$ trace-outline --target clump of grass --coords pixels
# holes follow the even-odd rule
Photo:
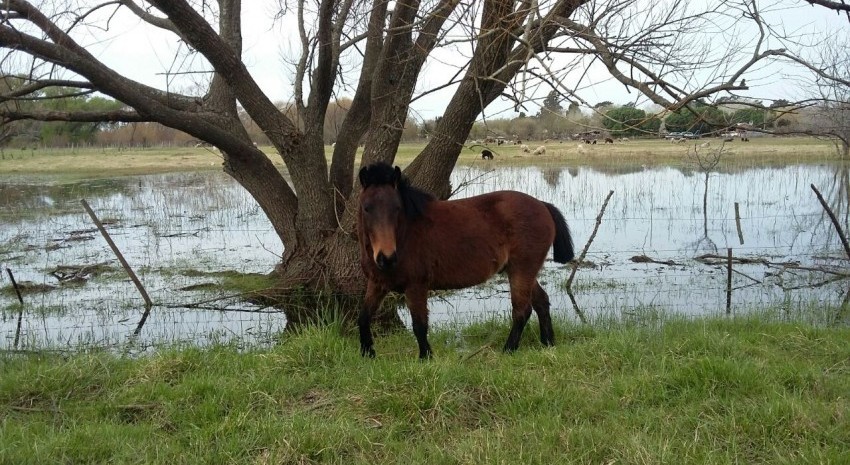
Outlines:
[[[611,279],[585,280],[579,278],[571,285],[571,290],[575,292],[594,290],[602,290],[625,289],[629,284],[619,280]],[[557,284],[560,289],[569,290],[566,285],[566,280],[564,280]]]
[[[9,284],[4,286],[0,286],[0,294],[9,297],[17,297],[18,291],[23,296],[34,294],[40,294],[49,292],[57,289],[57,286],[43,283],[36,283],[29,281],[24,281],[17,283],[17,292],[13,285]]]
[[[181,269],[173,272],[186,277],[197,278],[209,278],[216,281],[214,285],[216,289],[237,293],[249,293],[274,288],[277,284],[272,275],[253,273],[241,273],[233,270],[215,271],[208,271],[193,269]],[[168,275],[168,269],[163,272]]]
[[[378,359],[360,359],[355,338],[341,336],[342,327],[308,327],[286,336],[273,349],[241,352],[231,346],[164,351],[136,359],[95,352],[64,357],[45,354],[0,357],[0,418],[0,455],[9,463],[79,462],[144,463],[498,463],[506,461],[525,463],[842,463],[850,444],[846,418],[850,411],[849,328],[817,327],[739,317],[735,319],[667,320],[660,325],[638,326],[625,322],[586,326],[558,322],[559,345],[549,350],[538,346],[532,324],[518,352],[508,356],[497,350],[507,333],[507,323],[491,321],[439,329],[432,336],[436,359],[424,363],[417,361],[414,339],[407,331],[377,338]]]

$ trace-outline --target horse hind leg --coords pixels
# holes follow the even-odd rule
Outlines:
[[[531,298],[532,288],[525,281],[515,276],[509,276],[512,306],[512,327],[507,340],[503,349],[506,352],[513,352],[518,348],[524,328],[530,318],[532,310]]]
[[[550,311],[550,301],[548,295],[539,283],[535,281],[535,286],[532,291],[531,304],[538,318],[540,330],[540,337],[541,343],[545,346],[553,346],[555,343],[554,333]]]

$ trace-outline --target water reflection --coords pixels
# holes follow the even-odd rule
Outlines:
[[[557,205],[568,219],[579,251],[584,246],[608,190],[616,191],[586,259],[594,266],[578,270],[573,286],[574,304],[562,287],[571,269],[548,262],[542,280],[553,302],[553,312],[564,318],[575,318],[576,306],[588,316],[638,314],[649,310],[693,314],[725,312],[726,270],[721,266],[694,261],[695,256],[732,247],[735,256],[763,260],[734,265],[732,311],[770,305],[798,313],[814,305],[840,307],[847,297],[847,281],[826,282],[828,276],[800,268],[847,266],[836,233],[808,186],[818,185],[846,227],[850,216],[847,165],[804,165],[711,172],[707,190],[703,173],[667,168],[648,169],[640,166],[595,168],[553,165],[535,167],[458,167],[451,184],[460,187],[457,197],[504,189],[520,190]],[[257,309],[237,300],[227,301],[223,310],[188,308],[186,304],[210,297],[209,291],[180,291],[186,287],[211,282],[208,272],[231,270],[266,274],[278,261],[282,245],[257,205],[238,185],[221,173],[183,173],[95,181],[63,185],[0,180],[0,263],[13,269],[19,281],[58,288],[48,292],[27,295],[21,325],[19,345],[24,348],[97,346],[122,347],[135,332],[132,343],[142,348],[164,342],[205,343],[230,339],[249,345],[271,342],[285,324],[282,313]],[[499,276],[486,285],[460,293],[431,299],[432,321],[469,320],[491,315],[507,318],[510,303],[505,279]],[[158,305],[146,315],[140,298],[81,207],[78,199],[86,197]],[[50,272],[60,265],[70,266],[109,262],[112,269],[80,286],[60,286]],[[11,294],[0,293],[0,348],[12,347],[20,310]],[[739,244],[734,207],[738,201],[745,246]],[[655,263],[635,263],[630,258],[641,255],[653,258]]]

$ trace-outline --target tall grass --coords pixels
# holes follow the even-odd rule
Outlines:
[[[850,343],[850,329],[740,319],[675,320],[649,326],[610,321],[603,325],[581,326],[561,322],[556,329],[560,345],[548,350],[536,343],[536,324],[530,326],[519,352],[507,356],[498,351],[509,328],[502,322],[485,322],[468,326],[443,328],[432,334],[436,359],[423,363],[416,360],[413,337],[405,332],[377,337],[378,359],[360,359],[356,340],[337,325],[284,335],[274,349],[242,353],[230,346],[164,351],[137,359],[101,353],[71,355],[7,355],[0,360],[0,463],[541,463],[846,463],[850,442]]]

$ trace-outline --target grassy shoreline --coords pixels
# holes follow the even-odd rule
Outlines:
[[[624,323],[583,326],[559,322],[557,347],[544,350],[535,340],[536,324],[531,325],[519,352],[509,357],[498,350],[509,328],[501,321],[437,330],[433,337],[437,358],[427,363],[416,362],[413,338],[408,332],[377,337],[378,359],[360,359],[354,336],[340,336],[340,327],[310,328],[299,334],[285,335],[273,349],[242,352],[233,347],[169,350],[136,359],[107,354],[0,356],[0,463],[520,463],[845,463],[850,445],[850,344],[850,328],[830,328],[768,321],[754,316],[728,319],[671,320],[652,326]]]
[[[45,149],[30,151],[15,151],[7,150],[0,161],[0,176],[38,176],[70,180],[187,171],[221,170],[222,155],[210,148],[174,148],[166,149],[132,149],[122,150],[103,148],[79,149]],[[664,165],[689,167],[692,163],[687,156],[689,150],[693,150],[694,143],[676,144],[660,139],[652,139],[582,146],[575,141],[553,142],[532,141],[527,143],[532,148],[542,145],[547,145],[547,155],[535,156],[522,153],[520,146],[508,145],[491,147],[497,158],[491,162],[482,161],[479,154],[483,146],[463,149],[458,164],[479,164],[483,166],[516,165],[567,164],[591,166],[649,166]],[[784,138],[763,137],[751,139],[748,143],[737,141],[725,145],[720,167],[826,162],[840,160],[833,144],[829,141],[806,137],[792,137]],[[395,162],[404,167],[425,147],[424,143],[401,144]],[[280,170],[284,164],[272,147],[260,147]],[[708,142],[712,145],[700,151],[717,150],[721,143],[716,138],[696,141],[699,145]],[[332,148],[326,145],[326,154],[330,160]]]

